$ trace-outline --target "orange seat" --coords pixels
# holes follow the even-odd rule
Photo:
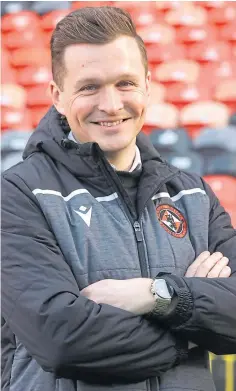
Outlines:
[[[49,93],[48,86],[47,84],[43,85],[44,84],[36,86],[27,89],[27,106],[33,108],[31,107],[36,107],[38,108],[42,106],[46,106],[48,107],[53,104],[50,96]]]
[[[166,93],[166,89],[165,88],[162,84],[152,81],[151,84],[150,94],[149,101],[149,105],[151,105],[162,102],[165,100]]]
[[[39,29],[40,31],[40,19],[38,15],[34,12],[33,11],[25,10],[26,11],[15,12],[17,13],[6,14],[1,18],[2,22],[2,29],[3,33],[13,31],[20,31],[30,29]]]
[[[234,113],[236,108],[236,77],[234,78],[222,81],[216,86],[215,93],[215,99],[227,105],[231,112],[232,113]]]
[[[212,41],[217,40],[218,34],[216,28],[208,25],[203,25],[201,26],[184,26],[180,27],[178,31],[177,38],[178,42],[183,43],[187,45],[189,45],[200,42]]]
[[[9,66],[5,67],[4,68],[2,63],[1,66],[1,82],[4,84],[15,84],[17,79],[17,74],[15,70]]]
[[[222,128],[227,125],[229,116],[229,111],[227,107],[222,103],[217,102],[213,101],[201,101],[199,102],[191,103],[183,108],[180,113],[180,124],[187,129],[190,136],[194,138],[200,132],[201,128],[205,127]]]
[[[54,30],[55,27],[58,22],[71,12],[71,10],[67,9],[61,9],[59,10],[55,10],[48,13],[43,16],[41,20],[41,27],[45,30]]]
[[[220,31],[220,36],[222,40],[228,41],[234,43],[236,43],[236,31],[235,24],[236,26],[236,21],[233,22],[228,24],[223,27],[222,28]]]
[[[216,84],[224,80],[230,79],[231,78],[236,77],[236,62],[234,61],[230,61],[226,60],[228,61],[224,61],[216,63],[207,64],[201,67],[201,72],[200,76],[201,84],[206,85],[210,88],[216,89],[215,88]]]
[[[41,66],[50,65],[51,61],[50,50],[46,48],[20,48],[22,49],[17,49],[13,51],[11,58],[11,62],[12,66],[16,67],[35,66]]]
[[[197,43],[191,46],[189,49],[188,57],[193,60],[197,61],[204,64],[205,63],[211,63],[223,61],[231,59],[231,49],[229,44],[225,42],[203,42],[201,43]]]
[[[202,100],[207,100],[211,99],[211,95],[209,90],[207,89],[205,85],[191,84],[185,84],[181,83],[169,87],[167,90],[166,95],[166,101],[173,104],[179,108],[180,109],[181,109],[188,104]]]
[[[235,4],[231,3],[233,2],[226,2],[227,5],[224,7],[215,8],[211,10],[208,11],[208,19],[211,24],[216,24],[214,25],[222,26],[234,21],[235,23],[236,17],[236,9]]]
[[[153,104],[148,106],[146,114],[145,125],[143,129],[146,133],[148,133],[155,128],[163,129],[168,128],[176,128],[178,125],[179,116],[179,112],[177,108],[173,105],[166,103],[156,103],[158,104]]]
[[[160,45],[154,44],[147,46],[147,51],[148,59],[149,63],[154,64],[160,64],[161,62],[165,62],[173,60],[177,60],[184,59],[186,55],[186,50],[184,46],[179,44],[173,43],[168,43],[170,44]]]
[[[43,117],[44,117],[47,112],[49,108],[48,106],[41,106],[43,107],[35,108],[31,110],[30,111],[31,114],[33,127],[36,128]]]
[[[12,130],[31,130],[32,128],[32,119],[30,114],[28,110],[21,109],[7,108],[3,107],[1,111],[1,126],[2,130],[6,131],[7,129]]]
[[[48,66],[42,66],[44,65],[36,67],[37,66],[28,66],[19,71],[17,80],[19,84],[26,87],[35,86],[33,85],[47,84],[52,78],[51,68]]]
[[[188,60],[174,60],[163,63],[156,67],[153,77],[156,80],[162,83],[168,84],[172,84],[177,82],[190,83],[195,83],[199,76],[200,71],[200,67],[196,62]]]
[[[41,30],[36,30],[30,29],[32,30],[25,30],[20,33],[20,35],[18,31],[13,31],[6,34],[5,33],[6,46],[9,50],[21,48],[27,48],[42,47],[44,46],[44,42],[43,35],[40,31]]]
[[[165,24],[153,24],[153,25],[146,27],[142,28],[138,28],[137,31],[138,35],[140,35],[143,40],[146,44],[151,44],[155,43],[162,44],[167,44],[173,42],[175,39],[175,32],[174,28]]]
[[[185,6],[187,7],[182,7],[172,10],[168,11],[166,15],[165,16],[165,21],[170,25],[176,27],[174,28],[178,28],[182,26],[199,26],[203,25],[207,23],[207,14],[206,10],[200,7],[196,6]]]
[[[162,22],[162,20],[155,7],[150,5],[152,4],[150,3],[145,3],[148,5],[141,7],[134,7],[131,11],[130,9],[130,13],[135,24],[137,28],[140,27],[140,28],[152,25],[158,22],[158,21]],[[121,4],[122,7],[122,1],[120,4]]]
[[[204,180],[208,183],[222,204],[226,207],[234,207],[236,210],[236,203],[235,205],[236,195],[236,178],[230,176],[222,175],[206,175],[205,177],[204,175]]]
[[[160,13],[165,13],[171,10],[174,10],[182,8],[189,7],[193,5],[193,2],[191,1],[183,1],[179,0],[181,1],[156,1],[156,7]]]
[[[210,1],[200,1],[199,0],[198,5],[207,9],[207,10],[222,8],[226,7],[225,6],[226,1],[224,0],[219,1],[217,0],[212,1],[212,0]]]
[[[2,84],[1,87],[1,106],[6,107],[10,107],[18,109],[23,109],[26,105],[26,92],[24,88],[16,84]]]

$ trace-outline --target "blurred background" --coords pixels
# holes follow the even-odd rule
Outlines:
[[[149,67],[152,72],[152,92],[145,123],[142,131],[149,136],[154,146],[167,161],[181,169],[199,174],[209,183],[225,208],[231,216],[234,227],[236,227],[236,2],[229,1],[60,1],[1,1],[2,48],[1,65],[1,165],[2,172],[22,160],[22,152],[29,137],[51,105],[47,89],[51,76],[50,37],[58,21],[71,11],[82,7],[108,5],[124,8],[130,13],[135,23],[139,34],[146,44],[149,62]],[[216,381],[217,391],[236,391],[235,361],[236,355],[219,357],[210,354],[211,367]]]

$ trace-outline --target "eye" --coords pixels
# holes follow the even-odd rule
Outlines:
[[[131,81],[125,80],[124,81],[120,81],[118,84],[118,86],[122,87],[126,87],[135,86],[135,83]]]
[[[99,87],[96,85],[88,85],[83,87],[79,90],[82,91],[94,91]]]

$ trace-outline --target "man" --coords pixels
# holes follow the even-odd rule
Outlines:
[[[50,86],[53,105],[30,139],[24,153],[24,161],[4,173],[2,187],[3,231],[2,270],[3,390],[24,391],[145,390],[213,390],[214,386],[207,364],[206,350],[221,354],[236,353],[236,235],[229,218],[210,189],[201,178],[181,172],[164,162],[143,134],[138,136],[144,122],[150,88],[150,77],[144,44],[138,36],[128,14],[117,8],[104,7],[100,8],[85,8],[71,13],[58,24],[53,34],[51,43],[53,78]]]

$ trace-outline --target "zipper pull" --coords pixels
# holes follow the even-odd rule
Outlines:
[[[138,242],[142,242],[143,240],[142,232],[141,231],[141,227],[138,221],[135,221],[134,225],[133,225],[135,233],[136,239]]]

